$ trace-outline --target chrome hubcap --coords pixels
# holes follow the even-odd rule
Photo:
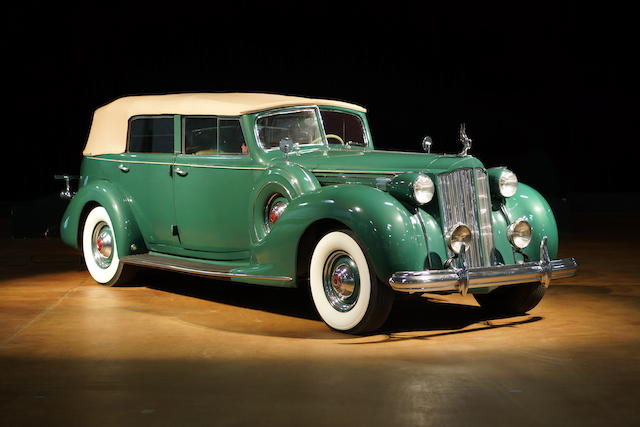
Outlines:
[[[108,268],[112,262],[113,256],[113,243],[114,241],[111,229],[108,224],[104,222],[98,223],[94,229],[92,237],[92,252],[96,264],[102,268]]]
[[[329,256],[325,263],[323,273],[323,281],[325,294],[329,302],[333,308],[341,312],[345,312],[351,310],[357,301],[359,293],[360,281],[358,268],[356,264],[350,256],[345,251],[336,251]]]

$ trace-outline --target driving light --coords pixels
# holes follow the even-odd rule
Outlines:
[[[454,253],[459,254],[463,243],[464,243],[466,248],[468,249],[471,243],[472,235],[471,230],[466,225],[462,224],[458,224],[453,227],[448,239],[450,247]]]
[[[520,218],[511,224],[508,228],[507,235],[509,240],[513,246],[519,249],[522,249],[527,247],[531,241],[532,233],[532,229],[529,223],[525,219]]]
[[[419,175],[415,181],[413,186],[414,196],[415,200],[420,204],[424,204],[428,202],[433,198],[434,192],[434,185],[432,180],[427,176],[423,175]]]
[[[516,175],[511,171],[505,168],[501,173],[498,179],[498,185],[500,194],[504,197],[511,197],[516,193],[518,185],[518,181]]]

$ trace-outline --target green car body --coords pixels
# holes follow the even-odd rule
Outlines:
[[[439,176],[456,171],[485,173],[485,166],[474,156],[379,151],[375,149],[365,113],[362,109],[317,103],[310,106],[282,106],[237,116],[246,146],[243,155],[210,154],[206,155],[184,154],[184,114],[163,111],[173,117],[173,153],[131,153],[84,154],[78,190],[70,202],[61,222],[61,240],[74,247],[81,247],[83,224],[92,207],[102,206],[110,216],[119,258],[149,254],[175,261],[190,260],[224,269],[226,280],[275,286],[294,287],[307,283],[309,276],[309,257],[320,236],[330,230],[349,229],[361,243],[377,278],[385,285],[396,272],[415,272],[446,269],[452,254],[448,241],[448,230],[443,229],[443,204],[440,199]],[[502,197],[497,189],[501,167],[487,172],[491,227],[494,250],[490,264],[510,265],[539,261],[542,253],[540,246],[544,237],[550,258],[556,258],[558,245],[557,226],[549,204],[535,189],[521,183],[512,197]],[[271,114],[302,110],[346,112],[362,121],[366,146],[335,144],[324,135],[320,143],[296,147],[289,154],[277,148],[265,149],[256,130],[258,118]],[[418,204],[411,199],[412,185],[396,177],[426,175],[435,185],[433,197],[428,203]],[[525,219],[531,227],[531,244],[519,251],[509,240],[509,227],[518,219]],[[282,199],[284,208],[274,224],[269,224],[268,210],[275,197]],[[496,286],[469,288],[470,293],[487,293]]]

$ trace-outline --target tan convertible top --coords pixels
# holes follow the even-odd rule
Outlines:
[[[186,93],[180,94],[133,96],[118,99],[96,110],[94,114],[88,140],[82,155],[88,156],[104,154],[116,154],[125,152],[129,118],[137,115],[160,114],[205,115],[236,116],[282,107],[310,105],[325,105],[342,107],[363,112],[367,110],[360,106],[340,101],[258,93]]]

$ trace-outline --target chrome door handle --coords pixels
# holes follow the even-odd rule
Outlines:
[[[129,168],[123,164],[120,164],[119,166],[118,164],[118,168],[124,173],[125,173],[129,172]]]
[[[179,168],[175,168],[175,173],[183,177],[188,175],[188,172],[183,170]]]

